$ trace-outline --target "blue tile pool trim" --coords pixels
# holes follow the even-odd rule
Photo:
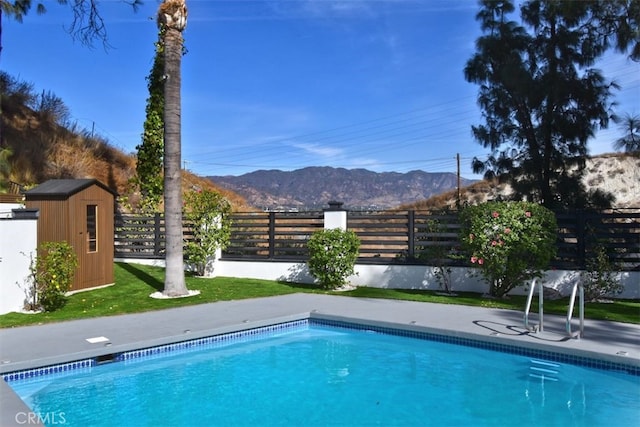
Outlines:
[[[467,338],[436,334],[427,332],[362,324],[336,320],[310,318],[287,322],[195,339],[164,345],[119,353],[115,355],[113,361],[133,362],[144,361],[171,353],[203,348],[219,347],[233,343],[267,338],[272,335],[306,329],[310,326],[326,326],[353,330],[370,331],[392,335],[421,339],[479,348],[572,364],[605,370],[621,371],[636,376],[640,376],[640,367],[578,356],[520,347],[513,345],[490,342]],[[87,370],[99,364],[99,358],[95,358],[2,374],[6,382],[26,380],[47,375],[65,375],[72,371]]]
[[[3,379],[7,382],[30,379],[43,376],[54,376],[68,373],[72,371],[86,370],[89,369],[97,364],[96,359],[86,359],[77,361],[37,368],[13,372],[3,374]]]
[[[326,326],[354,330],[370,331],[392,335],[440,342],[486,349],[494,351],[550,360],[557,362],[566,363],[604,370],[620,371],[635,376],[640,376],[640,367],[621,363],[610,362],[597,359],[542,350],[525,348],[514,345],[483,341],[468,338],[437,334],[426,332],[360,324],[336,320],[322,319],[310,319],[310,325]]]
[[[213,348],[223,346],[232,343],[250,341],[256,339],[262,339],[285,332],[308,329],[309,319],[303,319],[294,321],[282,323],[217,335],[170,344],[148,348],[125,352],[117,356],[116,361],[123,361],[127,362],[132,360],[153,358],[171,352],[186,351],[198,348]]]

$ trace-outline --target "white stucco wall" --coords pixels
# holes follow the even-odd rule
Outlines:
[[[31,256],[35,257],[37,242],[37,219],[14,219],[6,218],[0,218],[0,314],[22,310],[26,299],[29,283]]]
[[[22,207],[22,205],[18,203],[0,203],[0,218],[11,218],[12,216],[12,210],[14,209],[18,209]]]
[[[384,265],[372,265],[356,264],[355,269],[357,275],[347,278],[352,285],[380,288],[403,289],[442,290],[433,272],[433,267],[428,266]],[[295,262],[226,261],[217,259],[206,276],[211,277],[220,276],[294,282],[310,284],[314,283],[314,279],[310,274],[305,263]],[[489,287],[478,275],[474,269],[455,266],[452,270],[452,291],[485,293],[489,291]],[[554,270],[546,273],[542,280],[544,286],[558,291],[563,296],[570,296],[573,287],[580,279],[580,271]],[[640,299],[640,272],[620,272],[619,276],[624,287],[624,292],[613,297],[620,299]],[[115,259],[116,262],[136,263],[164,267],[164,260],[124,259]],[[509,292],[514,295],[527,295],[528,288],[520,287]],[[185,270],[189,270],[189,266],[185,266]]]
[[[440,285],[433,273],[433,268],[429,266],[379,265],[369,265],[357,264],[355,268],[357,275],[349,277],[349,282],[354,285],[382,288],[402,289],[441,290]],[[243,277],[270,280],[278,280],[302,283],[313,283],[314,279],[309,273],[305,263],[282,262],[247,262],[218,260],[214,266],[214,276]],[[488,285],[469,268],[458,267],[452,269],[452,290],[484,293],[489,291]],[[574,271],[555,270],[548,272],[542,280],[544,286],[555,289],[565,296],[571,295],[572,286],[580,280],[580,272]],[[640,272],[620,272],[620,278],[625,288],[624,292],[615,297],[624,299],[640,299]],[[521,287],[514,289],[511,293],[515,295],[526,295],[527,289]]]

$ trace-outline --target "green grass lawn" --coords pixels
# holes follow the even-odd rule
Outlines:
[[[484,298],[476,293],[459,292],[457,296],[444,296],[432,291],[407,290],[360,287],[352,291],[340,292],[324,291],[314,286],[310,285],[251,279],[222,277],[210,278],[201,278],[188,275],[186,279],[188,289],[201,291],[199,295],[187,298],[173,299],[155,299],[148,297],[151,293],[163,290],[164,269],[136,264],[115,263],[115,285],[72,295],[64,307],[52,313],[25,314],[21,313],[10,313],[0,316],[0,328],[48,323],[76,319],[133,313],[221,301],[281,295],[299,292],[332,294],[350,297],[380,298],[510,309],[522,311],[525,307],[526,297],[520,296],[499,300]],[[585,309],[587,318],[609,320],[630,323],[640,323],[640,301],[617,300],[612,303],[587,303]],[[568,304],[568,298],[554,301],[545,300],[545,313],[566,315]]]

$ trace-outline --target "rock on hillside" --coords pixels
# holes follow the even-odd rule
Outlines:
[[[595,187],[612,194],[616,197],[614,207],[640,207],[640,157],[636,156],[615,154],[610,154],[591,158],[587,163],[586,171],[584,181],[587,187]]]
[[[613,154],[605,154],[589,158],[586,163],[585,173],[583,180],[587,188],[603,190],[616,196],[612,207],[621,208],[640,208],[640,157],[627,154],[617,153]],[[510,186],[482,180],[464,188],[461,194],[462,203],[476,204],[508,196],[511,192]],[[450,191],[415,204],[401,206],[405,209],[436,209],[451,208],[455,207],[456,192]]]

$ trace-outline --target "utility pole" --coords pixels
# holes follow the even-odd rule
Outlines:
[[[458,153],[456,154],[457,168],[457,193],[456,206],[459,210],[461,203],[461,192],[460,188],[461,184],[460,167],[460,154]]]

